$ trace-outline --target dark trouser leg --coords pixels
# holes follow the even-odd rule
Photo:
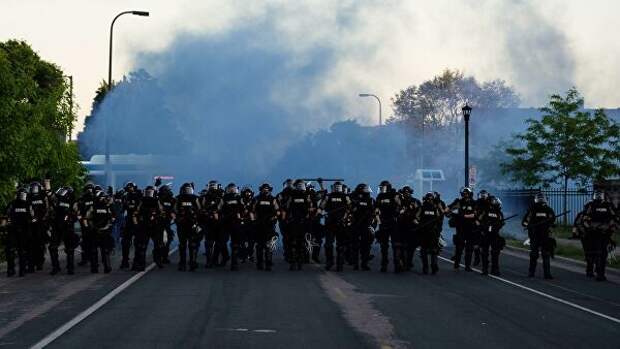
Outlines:
[[[387,237],[382,237],[381,242],[380,240],[381,260],[381,271],[383,272],[387,271],[387,267],[389,263],[389,238]]]
[[[424,274],[427,274],[429,269],[428,254],[428,252],[426,248],[422,248],[420,252],[420,257],[422,264],[422,270]]]
[[[98,268],[99,264],[98,257],[99,244],[98,241],[90,240],[92,241],[88,244],[92,247],[89,254],[91,259],[90,265],[91,271],[93,273],[98,273]]]
[[[437,251],[432,251],[430,255],[431,263],[431,268],[432,274],[436,274],[438,271],[439,270],[438,265],[438,258]]]
[[[5,247],[5,253],[7,264],[7,276],[11,276],[15,275],[16,272],[15,267],[15,247],[11,243],[7,243]]]
[[[130,250],[132,245],[133,235],[132,227],[126,226],[124,231],[122,235],[121,241],[122,257],[121,268],[129,268],[129,260]]]
[[[608,252],[607,247],[608,243],[606,238],[602,237],[597,243],[597,247],[598,251],[597,250],[596,269],[596,280],[601,281],[606,280],[605,271],[607,262]]]
[[[347,250],[347,243],[346,238],[342,235],[344,235],[343,232],[339,232],[337,236],[336,237],[336,251],[337,255],[336,259],[337,271],[342,271],[345,262]]]
[[[80,261],[78,265],[83,266],[89,263],[90,261],[90,257],[89,255],[91,248],[89,244],[90,238],[90,228],[83,225],[81,225],[81,238],[80,247],[81,251],[80,256]]]
[[[106,248],[102,248],[101,250],[103,266],[104,266],[104,273],[109,273],[111,272],[111,268],[110,251]]]
[[[204,245],[206,254],[206,262],[205,267],[208,268],[212,268],[215,264],[215,246],[216,242],[209,236],[209,238],[205,237]]]
[[[472,257],[474,248],[474,243],[472,239],[468,238],[465,243],[465,266],[466,270],[471,270]]]
[[[488,274],[489,268],[489,251],[490,247],[488,241],[484,240],[481,244],[479,248],[480,256],[482,264],[482,272],[484,275]]]
[[[498,276],[500,275],[499,266],[499,259],[500,251],[492,248],[491,253],[491,274],[494,275]]]
[[[57,245],[52,246],[52,244],[50,244],[49,248],[48,246],[52,267],[51,275],[52,274],[53,275],[57,274],[60,270],[58,247]]]
[[[537,265],[537,261],[539,256],[539,249],[538,245],[532,242],[532,244],[530,247],[530,256],[529,265],[528,276],[533,277],[535,274]]]
[[[460,266],[462,255],[465,248],[465,240],[460,228],[456,228],[458,229],[453,237],[453,241],[455,246],[455,254],[453,258],[454,264],[454,269],[458,269]]]
[[[75,252],[73,248],[68,248],[65,244],[66,261],[66,265],[67,273],[71,276],[74,272],[74,267],[75,263],[74,260],[74,256]]]
[[[178,249],[179,253],[179,257],[178,270],[183,271],[185,271],[187,266],[187,258],[188,238],[184,228],[178,227],[178,233],[179,245]]]
[[[257,269],[262,270],[264,269],[264,255],[266,251],[266,241],[262,238],[258,238],[255,246],[256,252],[256,263]]]
[[[394,262],[394,272],[398,273],[402,271],[403,269],[403,251],[401,243],[397,241],[392,240],[393,264]]]
[[[479,246],[474,246],[474,251],[473,249],[474,255],[474,260],[473,264],[474,266],[478,266],[480,264],[481,260],[481,252],[482,254],[481,247]]]

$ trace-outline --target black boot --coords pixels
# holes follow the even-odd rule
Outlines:
[[[594,271],[594,261],[592,256],[587,256],[586,259],[586,276],[589,277],[593,277],[595,276]]]
[[[528,277],[534,277],[535,275],[537,264],[538,255],[530,254],[529,266],[528,273]]]
[[[482,270],[481,274],[484,275],[488,275],[489,263],[488,253],[484,252],[482,252],[481,255],[482,266]]]

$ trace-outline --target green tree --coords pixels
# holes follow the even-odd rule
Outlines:
[[[83,171],[75,144],[66,142],[66,138],[71,132],[75,116],[70,107],[70,93],[68,84],[61,70],[55,65],[41,59],[28,44],[22,41],[9,40],[0,44],[0,122],[2,129],[0,136],[0,208],[4,208],[6,204],[12,197],[16,184],[49,176],[55,184],[80,185],[82,180]]]
[[[620,128],[617,123],[607,117],[602,108],[591,113],[583,110],[584,101],[576,89],[572,87],[565,96],[552,95],[546,106],[541,108],[542,116],[541,120],[527,119],[527,130],[515,136],[516,146],[507,148],[506,152],[510,157],[509,161],[502,163],[503,172],[526,185],[547,187],[552,184],[562,184],[564,189],[564,208],[566,208],[567,187],[570,181],[574,181],[583,186],[620,173]]]

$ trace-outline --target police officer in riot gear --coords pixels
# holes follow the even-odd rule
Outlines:
[[[45,258],[45,246],[49,239],[48,231],[49,229],[49,216],[51,207],[47,196],[39,182],[32,182],[30,185],[29,200],[34,213],[34,218],[31,227],[30,249],[29,270],[34,271],[34,269],[41,270],[43,269]]]
[[[223,194],[216,180],[211,180],[208,184],[206,193],[201,198],[200,224],[204,231],[204,243],[206,255],[206,268],[211,268],[217,264],[217,259],[220,252],[216,253],[216,243],[221,234],[221,216],[220,212],[222,208],[223,204],[222,198]]]
[[[136,236],[140,234],[137,214],[137,210],[142,196],[134,182],[128,182],[125,186],[124,211],[125,211],[125,226],[121,236],[122,258],[120,269],[125,269],[129,268],[129,255],[132,244],[139,243],[136,240]],[[134,260],[136,248],[134,245]],[[138,265],[134,263],[134,267]]]
[[[319,265],[321,263],[320,256],[321,247],[325,236],[325,228],[323,224],[321,224],[322,216],[317,209],[326,194],[322,187],[317,191],[314,185],[310,183],[306,185],[307,194],[312,202],[313,208],[311,209],[308,227],[310,231],[313,246],[311,256],[307,256]]]
[[[369,264],[371,246],[374,239],[374,229],[376,226],[375,205],[375,201],[371,196],[371,191],[369,185],[362,183],[356,187],[351,196],[352,234],[352,244],[351,244],[353,264],[354,270],[358,270],[361,259],[361,269],[365,271],[370,270]]]
[[[488,211],[489,207],[491,203],[491,196],[488,191],[483,189],[479,191],[478,196],[476,200],[476,209],[481,212]],[[473,266],[479,266],[481,259],[481,255],[480,246],[476,245],[474,249],[474,259]],[[481,230],[477,236],[480,238],[483,232]]]
[[[394,270],[397,273],[403,270],[402,240],[399,234],[397,223],[398,216],[401,208],[401,199],[400,194],[396,192],[388,181],[381,181],[379,188],[379,193],[376,199],[376,206],[379,218],[379,230],[376,234],[376,238],[380,244],[381,250],[381,272],[386,272],[389,261],[389,247],[391,242],[393,254]]]
[[[50,257],[52,265],[51,275],[55,275],[61,271],[59,260],[59,252],[58,250],[60,243],[64,243],[64,249],[66,256],[66,267],[68,275],[74,274],[74,251],[79,242],[79,238],[75,232],[74,228],[74,224],[77,220],[78,210],[73,188],[69,187],[61,187],[55,193],[55,201],[53,207],[52,232],[48,249],[49,249]]]
[[[438,255],[440,251],[439,241],[444,212],[441,207],[437,204],[434,192],[429,192],[424,195],[420,208],[416,214],[416,219],[419,224],[417,229],[418,239],[420,246],[420,255],[422,263],[422,270],[424,274],[428,274],[429,270],[429,257],[431,272],[434,276],[438,271]]]
[[[192,184],[188,183],[184,183],[180,189],[180,193],[176,199],[176,216],[177,234],[179,241],[179,258],[178,271],[187,271],[187,255],[189,251],[189,266],[191,271],[195,270],[198,266],[197,259],[197,253],[198,247],[196,241],[199,234],[196,230],[197,226],[197,215],[201,208],[199,199],[194,193],[194,188]]]
[[[24,188],[19,188],[16,193],[15,199],[10,203],[7,213],[8,234],[6,243],[7,275],[10,277],[15,275],[15,258],[18,257],[18,273],[20,277],[25,275],[29,262],[30,244],[29,240],[30,236],[30,227],[34,218],[34,213],[32,208],[28,199],[28,191]]]
[[[398,221],[398,228],[403,241],[403,251],[404,265],[406,270],[410,270],[413,266],[415,251],[419,246],[418,231],[416,230],[417,222],[417,215],[422,203],[413,196],[413,189],[409,186],[405,186],[400,190],[401,198],[401,212]]]
[[[456,228],[456,232],[453,236],[453,241],[455,246],[454,265],[454,269],[459,269],[463,251],[465,251],[465,271],[472,271],[471,266],[473,251],[478,242],[476,219],[476,211],[475,202],[473,199],[473,192],[470,188],[466,187],[461,190],[461,197],[448,206],[453,224]]]
[[[555,224],[555,214],[552,208],[548,206],[545,196],[541,193],[537,193],[534,199],[534,204],[528,210],[522,221],[522,225],[528,230],[528,236],[530,240],[530,259],[528,276],[534,278],[539,254],[542,254],[544,279],[552,279],[550,268],[550,259],[553,253],[555,247],[554,241],[550,235],[550,230]]]
[[[256,236],[255,235],[255,215],[253,210],[254,194],[253,189],[248,184],[241,189],[241,197],[244,208],[242,215],[240,235],[241,242],[239,252],[239,258],[243,264],[248,260],[254,263],[254,248]]]
[[[325,269],[330,270],[334,264],[333,246],[335,240],[337,243],[337,254],[336,263],[337,271],[342,271],[345,258],[345,247],[349,244],[351,239],[348,235],[346,225],[351,203],[350,199],[344,191],[343,184],[337,180],[332,186],[332,191],[321,201],[320,208],[325,216],[325,224],[326,234],[324,247],[326,260]]]
[[[241,232],[242,218],[245,208],[237,186],[233,183],[229,183],[226,187],[225,193],[223,197],[222,212],[222,233],[217,242],[217,246],[218,250],[228,253],[227,248],[228,237],[230,237],[231,243],[231,270],[235,271],[239,270],[238,262],[242,239]]]
[[[169,185],[164,185],[158,188],[158,198],[161,208],[162,206],[161,219],[161,223],[165,236],[161,236],[164,240],[164,245],[162,249],[162,264],[170,264],[169,256],[171,243],[174,239],[174,230],[172,229],[172,225],[175,219],[176,215],[175,209],[176,205],[176,200]]]
[[[256,221],[255,227],[256,251],[256,261],[257,269],[270,271],[272,267],[272,251],[270,247],[270,243],[273,238],[277,236],[275,229],[279,210],[279,206],[275,197],[271,194],[273,189],[269,183],[263,183],[259,189],[259,193],[253,201],[252,210],[254,212]]]
[[[162,217],[163,209],[156,195],[156,189],[152,186],[147,186],[136,211],[139,226],[134,239],[134,257],[132,270],[139,271],[144,271],[146,267],[146,252],[149,240],[153,240],[153,259],[155,263],[159,268],[163,268],[164,238],[164,230],[162,222]]]
[[[91,183],[87,183],[84,187],[82,195],[78,201],[78,210],[80,221],[81,243],[80,241],[81,253],[81,260],[77,265],[84,266],[90,262],[90,255],[91,248],[90,243],[92,239],[90,235],[91,229],[88,225],[86,219],[86,214],[94,204],[94,185]]]
[[[585,242],[584,247],[586,247],[585,256],[589,259],[587,264],[589,268],[595,267],[597,281],[606,281],[605,271],[608,253],[608,249],[614,229],[618,223],[618,217],[614,209],[613,204],[605,200],[604,193],[600,191],[595,191],[593,195],[593,200],[584,207]],[[588,273],[592,274],[591,268]]]
[[[99,251],[101,254],[101,258],[104,268],[104,273],[109,273],[111,270],[110,253],[114,248],[114,240],[111,234],[111,227],[114,220],[109,201],[106,195],[102,190],[98,190],[95,194],[94,205],[92,205],[86,215],[87,223],[91,230],[90,252],[91,262],[91,273],[99,273]]]
[[[478,213],[478,218],[480,230],[480,250],[482,262],[482,275],[488,275],[489,269],[489,252],[491,256],[491,275],[500,276],[499,265],[499,255],[505,244],[504,240],[499,233],[504,224],[504,216],[502,212],[501,202],[499,198],[495,197],[489,197],[489,205],[480,206]]]
[[[289,255],[288,261],[290,266],[288,270],[301,270],[303,263],[305,254],[304,247],[304,239],[305,235],[308,231],[307,223],[310,217],[310,213],[313,205],[311,200],[307,194],[305,183],[302,179],[297,179],[294,183],[294,189],[289,193],[286,205],[285,216],[287,228],[287,232],[289,241]]]
[[[294,184],[293,180],[289,178],[283,182],[283,188],[281,192],[276,196],[281,211],[280,218],[278,224],[279,229],[282,237],[282,244],[284,252],[284,257],[287,262],[289,262],[289,237],[288,230],[289,232],[289,227],[287,219],[285,219],[286,215],[287,204],[289,200],[291,194],[294,188],[293,184]]]

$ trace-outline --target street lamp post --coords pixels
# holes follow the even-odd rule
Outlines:
[[[381,102],[378,96],[377,96],[373,94],[362,93],[358,95],[360,96],[358,97],[374,97],[377,101],[379,105],[379,126],[383,125],[382,124],[382,111]]]
[[[110,92],[112,88],[112,69],[113,47],[113,33],[114,25],[117,19],[123,15],[130,14],[140,16],[149,16],[149,12],[145,11],[137,11],[124,11],[116,15],[112,21],[110,27],[109,52],[108,86],[108,92]],[[106,185],[109,186],[110,184],[110,162],[109,139],[107,129],[107,120],[104,124],[105,144],[105,175]]]
[[[472,109],[467,103],[463,108],[462,106],[462,111],[465,123],[465,186],[468,187],[470,183],[469,176],[469,122]]]

